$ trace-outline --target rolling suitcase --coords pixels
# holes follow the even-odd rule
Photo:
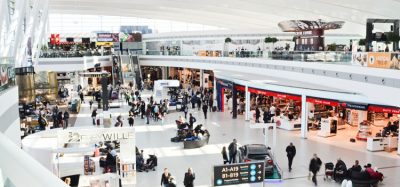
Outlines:
[[[212,109],[213,112],[216,112],[217,111],[217,107],[215,106],[213,106]]]

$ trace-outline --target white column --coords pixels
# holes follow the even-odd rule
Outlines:
[[[245,88],[245,120],[248,121],[250,120],[250,114],[251,116],[250,111],[250,92],[248,90],[248,85],[246,85]]]
[[[273,138],[272,142],[273,141],[272,149],[274,152],[276,148],[277,138],[277,130],[276,123],[274,123],[273,126]]]
[[[398,152],[398,155],[400,155],[400,138],[398,138],[398,150],[397,148]]]
[[[301,103],[302,101],[301,118],[301,137],[305,139],[307,138],[307,129],[308,121],[307,108],[306,95],[303,94],[302,96],[302,100]]]
[[[202,69],[200,69],[200,87],[203,87],[204,89],[204,70]]]
[[[214,102],[217,98],[217,88],[216,83],[217,85],[216,81],[215,72],[214,74],[213,89],[213,96]]]

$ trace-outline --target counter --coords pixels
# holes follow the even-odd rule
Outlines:
[[[274,120],[276,123],[278,128],[288,130],[290,131],[295,130],[300,130],[301,128],[301,120],[300,118],[292,120],[290,120],[285,116],[276,116],[275,115]]]

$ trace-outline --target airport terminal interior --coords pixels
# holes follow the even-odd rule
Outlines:
[[[266,187],[305,187],[309,186],[336,187],[400,187],[400,147],[399,131],[400,109],[400,20],[398,12],[400,5],[399,0],[267,0],[240,1],[236,0],[201,1],[187,0],[116,0],[0,0],[0,187],[209,187],[213,186]]]

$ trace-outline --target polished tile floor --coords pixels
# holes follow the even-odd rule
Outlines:
[[[223,146],[227,146],[235,137],[240,144],[259,143],[264,143],[264,136],[261,129],[251,129],[245,122],[243,116],[239,116],[238,119],[232,119],[228,112],[215,112],[208,113],[209,117],[205,120],[202,113],[196,109],[190,109],[189,112],[193,113],[196,118],[198,124],[203,124],[209,131],[211,135],[209,144],[199,149],[183,150],[183,144],[170,142],[170,138],[176,135],[176,128],[175,121],[183,113],[171,112],[163,123],[150,121],[150,125],[146,125],[144,120],[139,118],[135,119],[136,139],[137,147],[144,150],[145,157],[149,154],[156,154],[159,159],[157,171],[141,172],[137,174],[138,187],[151,187],[160,186],[161,175],[164,168],[168,168],[173,176],[177,179],[178,186],[183,186],[183,178],[187,168],[192,167],[196,174],[195,186],[211,186],[212,182],[212,169],[214,165],[218,165],[222,163],[222,157],[220,153]],[[308,139],[303,139],[299,138],[299,132],[293,132],[282,130],[277,130],[277,145],[274,151],[276,161],[283,170],[283,181],[279,183],[265,183],[265,186],[294,187],[313,186],[312,182],[308,180],[308,168],[309,160],[313,153],[317,153],[323,162],[335,162],[338,157],[342,158],[349,167],[357,158],[361,164],[372,163],[372,165],[381,169],[385,176],[385,180],[379,186],[395,187],[400,185],[400,156],[383,152],[379,153],[374,153],[368,152],[355,145],[348,145],[343,141],[334,142],[335,140],[324,139],[312,136]],[[76,115],[77,118],[75,126],[91,126],[90,112],[88,104],[84,102],[80,113]],[[292,141],[297,149],[297,154],[294,160],[292,172],[288,172],[287,160],[285,150],[286,146]],[[122,108],[110,109],[115,119],[120,114],[127,116],[128,107],[125,103]],[[323,167],[318,178],[320,186],[334,187],[340,185],[332,181],[324,181],[322,176],[323,172]],[[262,186],[262,184],[254,184],[253,186]]]

